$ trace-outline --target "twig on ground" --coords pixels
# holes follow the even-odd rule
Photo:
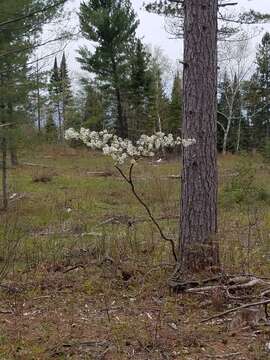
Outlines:
[[[245,283],[240,284],[236,284],[229,287],[228,289],[231,290],[247,289],[253,287],[257,285],[270,285],[269,282],[267,282],[263,280],[258,278],[255,278]]]
[[[219,318],[231,313],[236,312],[239,310],[246,308],[252,307],[255,306],[266,305],[270,303],[270,299],[268,300],[260,301],[258,302],[245,304],[235,308],[231,309],[228,310],[212,316],[207,318],[200,321],[200,323],[204,323],[212,320],[215,319]]]
[[[41,164],[31,163],[27,162],[23,162],[20,164],[27,166],[38,167],[49,168],[52,167],[47,165]]]
[[[270,289],[267,289],[261,293],[260,296],[263,297],[270,297]]]
[[[10,310],[0,310],[0,313],[3,314],[12,314],[14,313]]]
[[[85,267],[81,264],[77,264],[79,265],[76,265],[63,271],[63,273],[68,273],[69,272],[77,269],[80,268],[84,269]]]
[[[140,223],[148,222],[152,221],[151,219],[147,218],[139,218],[137,219],[126,216],[124,216],[119,215],[107,219],[95,225],[94,228],[110,224],[120,224],[132,226],[132,225]],[[169,220],[178,220],[180,216],[176,215],[172,216],[173,215],[169,215],[167,216],[161,216],[156,218],[155,217],[156,221]]]
[[[206,355],[207,358],[216,359],[224,359],[237,356],[239,355],[243,355],[242,354],[241,352],[234,352],[236,353],[231,353],[219,355]]]

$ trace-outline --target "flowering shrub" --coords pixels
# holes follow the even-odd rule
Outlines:
[[[195,143],[195,139],[182,139],[179,137],[174,138],[172,134],[165,135],[164,133],[158,132],[150,136],[142,135],[134,144],[128,139],[124,139],[112,134],[105,130],[98,132],[83,128],[78,132],[71,128],[65,131],[65,140],[80,140],[88,147],[92,149],[102,150],[104,155],[109,155],[119,164],[123,164],[128,159],[133,161],[141,157],[151,157],[162,148],[172,148],[181,145],[185,147],[189,146]]]

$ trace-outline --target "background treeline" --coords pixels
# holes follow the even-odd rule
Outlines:
[[[120,136],[135,139],[144,133],[149,134],[160,131],[181,135],[182,101],[182,92],[181,65],[172,65],[160,49],[153,49],[137,36],[136,32],[139,22],[129,0],[91,0],[81,3],[79,14],[80,31],[84,39],[88,40],[90,45],[78,49],[78,61],[85,75],[81,79],[79,85],[74,86],[64,51],[60,50],[47,56],[45,70],[43,59],[37,55],[36,48],[43,46],[46,50],[46,44],[39,40],[44,25],[49,23],[62,12],[64,1],[35,0],[12,0],[3,2],[0,18],[0,124],[8,126],[1,127],[2,137],[5,136],[13,165],[17,163],[16,147],[20,139],[37,134],[48,142],[63,142],[64,130],[70,127],[78,128],[82,126],[95,130],[109,128]],[[228,50],[226,55],[232,58],[224,67],[222,63],[219,71],[218,98],[218,149],[224,153],[256,149],[264,150],[269,147],[270,127],[270,35],[265,33],[258,47],[255,61],[248,65],[243,63],[244,49],[238,46],[238,52]],[[62,39],[66,37],[66,33],[61,35]]]

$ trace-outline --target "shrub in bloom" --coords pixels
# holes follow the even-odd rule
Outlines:
[[[172,134],[165,135],[163,132],[158,132],[150,136],[142,135],[134,144],[128,139],[124,139],[112,134],[105,130],[98,132],[83,128],[81,128],[79,132],[70,127],[65,133],[65,140],[79,140],[92,149],[102,150],[104,155],[109,155],[119,164],[123,164],[128,159],[133,161],[141,157],[151,157],[162,148],[172,148],[180,145],[187,147],[195,143],[195,139],[182,139],[179,137],[174,138]]]

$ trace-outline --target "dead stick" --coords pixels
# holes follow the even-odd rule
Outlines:
[[[221,317],[230,313],[236,312],[237,311],[241,309],[248,308],[253,306],[266,305],[270,303],[270,299],[268,300],[266,300],[254,303],[249,303],[223,312],[210,317],[202,320],[201,319],[200,323],[204,323],[217,318]]]
[[[139,202],[145,209],[149,216],[149,217],[158,230],[162,239],[168,242],[170,242],[172,250],[172,252],[175,262],[179,261],[178,260],[176,252],[174,239],[167,237],[164,233],[157,221],[154,217],[150,209],[146,203],[142,199],[138,194],[135,188],[135,187],[132,176],[132,172],[134,167],[134,163],[132,163],[129,169],[129,176],[126,176],[122,170],[116,164],[115,167],[130,186],[131,190],[133,194]]]

